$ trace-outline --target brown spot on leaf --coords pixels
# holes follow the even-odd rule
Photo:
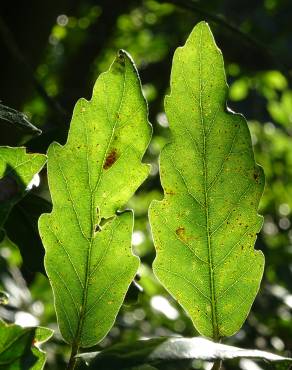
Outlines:
[[[108,169],[116,162],[117,158],[117,152],[115,148],[110,151],[110,152],[107,156],[105,162],[103,166],[103,169],[107,170]]]
[[[183,227],[179,227],[176,229],[176,233],[180,239],[184,240],[185,238],[185,228]]]

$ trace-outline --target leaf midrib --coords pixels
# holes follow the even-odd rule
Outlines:
[[[115,130],[118,123],[118,118],[116,118],[115,122],[113,126],[110,138],[108,144],[104,153],[103,160],[100,167],[98,178],[93,189],[91,186],[90,175],[89,167],[88,170],[88,183],[90,191],[91,205],[91,236],[89,240],[88,239],[89,244],[86,263],[85,281],[81,306],[78,322],[77,331],[75,337],[73,340],[72,347],[77,351],[79,350],[81,337],[85,319],[87,314],[86,309],[88,297],[88,291],[90,279],[91,278],[90,269],[91,253],[93,244],[95,237],[95,218],[94,195],[103,175],[103,166],[105,162],[107,154],[113,139]],[[125,87],[127,66],[126,68],[126,64],[123,75],[123,88],[117,113],[116,117],[119,117],[119,115],[122,105],[125,93]],[[87,145],[87,167],[88,165],[88,138],[87,127],[88,126],[84,125],[86,131]],[[107,117],[108,122],[110,122],[110,118],[107,107],[109,105],[106,105]]]
[[[208,262],[210,286],[211,300],[211,313],[212,317],[213,339],[218,342],[219,338],[219,333],[217,317],[216,297],[215,292],[214,267],[213,258],[213,254],[211,240],[210,224],[209,215],[209,205],[208,186],[207,188],[208,180],[207,155],[206,152],[206,141],[207,137],[205,127],[204,117],[203,113],[202,94],[203,90],[202,85],[202,57],[201,53],[202,49],[202,26],[201,28],[199,46],[199,98],[200,118],[203,136],[203,153],[202,158],[203,162],[204,184],[204,196],[206,227],[207,240],[208,252]]]

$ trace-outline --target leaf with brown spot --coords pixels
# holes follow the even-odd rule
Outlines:
[[[135,66],[127,53],[121,51],[107,72],[100,75],[95,84],[91,100],[80,99],[75,106],[66,145],[62,146],[56,143],[51,144],[48,151],[48,177],[53,206],[52,213],[42,215],[39,222],[40,233],[46,250],[45,267],[52,286],[59,327],[63,338],[72,345],[74,354],[81,347],[90,347],[99,342],[107,333],[113,325],[128,288],[136,273],[139,265],[139,259],[133,255],[131,248],[131,240],[133,225],[133,213],[129,211],[117,214],[118,210],[124,206],[149,173],[149,166],[141,162],[150,139],[151,129],[147,117],[147,105],[142,93],[140,81]]]
[[[228,94],[222,55],[215,43],[211,32],[207,24],[202,22],[195,27],[184,46],[177,49],[174,55],[171,78],[171,94],[165,99],[165,107],[172,134],[172,142],[163,148],[160,158],[160,169],[162,186],[165,191],[165,196],[162,202],[154,201],[150,208],[150,219],[157,255],[153,265],[155,274],[172,295],[178,299],[190,316],[197,330],[203,335],[218,340],[222,337],[232,335],[238,331],[246,318],[259,288],[264,266],[264,258],[262,253],[254,249],[255,238],[262,225],[262,217],[257,214],[258,204],[264,188],[264,177],[262,169],[255,163],[249,130],[245,118],[226,109],[226,98]],[[171,195],[168,189],[172,189]]]

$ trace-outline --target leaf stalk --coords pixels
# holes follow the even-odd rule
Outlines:
[[[222,361],[223,360],[219,359],[215,361],[211,370],[220,370],[222,366]]]
[[[69,361],[66,369],[69,370],[74,370],[76,366],[77,362],[77,360],[76,355],[77,355],[79,350],[79,346],[75,344],[73,344],[72,347]]]

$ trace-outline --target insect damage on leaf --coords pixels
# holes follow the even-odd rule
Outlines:
[[[180,239],[185,240],[185,228],[183,227],[179,227],[176,229],[176,233]]]
[[[255,162],[247,123],[243,117],[226,109],[227,88],[222,55],[215,43],[211,32],[206,22],[201,22],[195,27],[184,46],[176,50],[173,61],[171,77],[171,94],[165,99],[165,107],[172,135],[172,141],[163,148],[160,158],[160,174],[165,198],[160,202],[154,201],[150,207],[149,216],[157,255],[153,265],[155,274],[172,295],[176,298],[189,314],[196,328],[201,334],[218,340],[222,337],[232,335],[237,332],[246,318],[258,290],[263,272],[264,258],[262,253],[254,249],[256,237],[262,225],[262,217],[256,213],[264,185],[263,171]]]
[[[40,233],[45,247],[45,267],[53,289],[56,310],[60,330],[65,340],[72,345],[73,354],[81,347],[90,347],[99,342],[111,328],[124,299],[126,292],[138,269],[140,259],[133,255],[131,248],[131,238],[133,226],[133,215],[131,211],[120,213],[116,212],[125,205],[149,173],[149,166],[141,162],[151,136],[151,129],[147,117],[147,105],[142,93],[140,81],[132,59],[122,50],[107,72],[100,75],[95,84],[91,101],[80,99],[75,107],[66,144],[62,146],[56,143],[51,144],[48,153],[48,177],[53,206],[52,213],[42,215],[39,222]]]

